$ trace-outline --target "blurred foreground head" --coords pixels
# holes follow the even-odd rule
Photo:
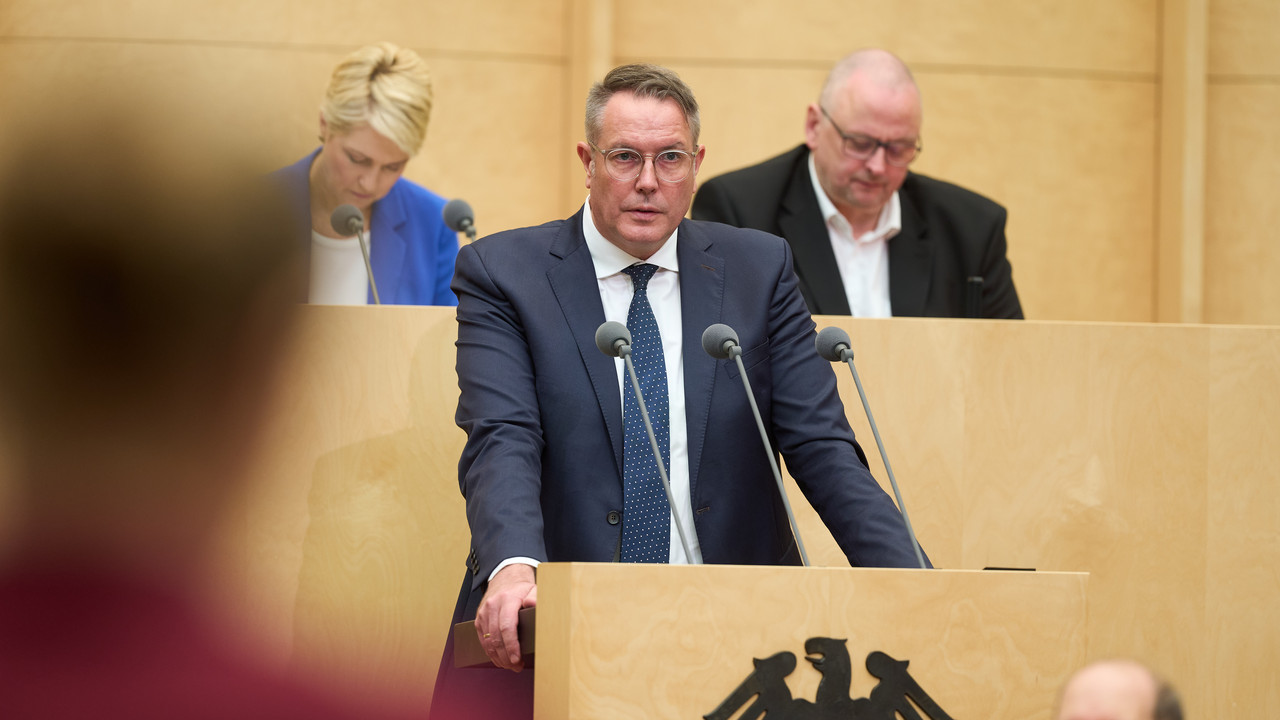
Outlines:
[[[195,545],[245,471],[267,408],[275,367],[290,334],[301,278],[284,208],[237,149],[221,142],[215,123],[172,112],[151,96],[101,98],[69,91],[75,106],[49,110],[6,135],[0,154],[0,433],[9,447],[17,489],[18,541],[55,554],[89,548],[104,555],[146,548],[177,561]]]
[[[1095,662],[1077,671],[1063,688],[1058,705],[1057,720],[1183,720],[1183,712],[1178,694],[1170,684],[1141,663],[1126,659],[1109,659]]]

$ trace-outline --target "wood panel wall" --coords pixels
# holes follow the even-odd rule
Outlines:
[[[1212,0],[1208,16],[1207,110],[1204,274],[1205,322],[1280,325],[1280,226],[1280,205],[1274,193],[1280,186],[1280,76],[1280,5],[1266,0]]]
[[[651,60],[676,67],[696,91],[704,108],[705,178],[776,155],[801,143],[805,107],[816,98],[832,62],[858,47],[881,46],[897,52],[913,69],[924,95],[924,150],[914,169],[959,183],[995,198],[1009,208],[1010,257],[1026,314],[1034,318],[1153,320],[1153,281],[1158,19],[1156,2],[898,3],[832,1],[807,3],[802,10],[786,3],[718,1],[689,4],[671,0],[643,6],[618,5],[618,61]]]
[[[406,174],[448,197],[466,197],[475,208],[481,234],[565,216],[582,203],[586,191],[572,145],[581,137],[582,105],[589,84],[615,63],[642,60],[667,64],[680,71],[701,98],[708,153],[703,178],[772,156],[800,143],[804,107],[817,94],[830,63],[853,48],[881,45],[902,55],[916,71],[925,101],[924,150],[916,169],[971,187],[1008,206],[1010,254],[1026,312],[1034,319],[1280,324],[1280,254],[1272,250],[1278,213],[1269,193],[1276,184],[1280,135],[1273,120],[1280,101],[1280,12],[1270,0],[1085,0],[1078,2],[813,0],[802,7],[773,0],[664,0],[638,5],[605,0],[484,1],[388,0],[357,5],[337,0],[195,3],[172,0],[10,0],[0,7],[0,99],[10,116],[66,90],[68,78],[103,83],[147,83],[199,105],[228,132],[261,149],[264,169],[290,163],[313,148],[319,100],[334,62],[359,45],[386,39],[417,49],[435,70],[437,102],[426,144]]]
[[[1010,324],[900,320],[841,321],[860,347],[858,366],[916,529],[937,566],[973,569],[988,566],[1090,571],[1089,657],[1136,656],[1169,673],[1184,694],[1190,717],[1223,717],[1242,710],[1277,708],[1279,625],[1267,599],[1280,579],[1280,535],[1272,518],[1280,509],[1272,437],[1280,426],[1274,407],[1280,395],[1276,330],[1201,326],[1047,323]],[[869,454],[874,475],[889,487],[851,379],[841,370],[841,391],[854,428]],[[805,539],[827,563],[842,564],[843,558],[795,489],[793,502],[821,540]]]
[[[419,155],[410,162],[406,175],[447,197],[466,197],[473,206],[481,232],[538,223],[561,211],[561,195],[569,166],[562,161],[568,37],[567,3],[554,0],[535,3],[495,0],[464,3],[399,0],[359,3],[330,0],[225,0],[217,2],[185,2],[181,0],[7,0],[0,8],[0,102],[9,114],[58,95],[70,81],[143,84],[161,93],[181,97],[219,120],[224,130],[260,152],[264,170],[290,164],[317,146],[319,106],[334,64],[361,45],[388,40],[419,52],[432,69],[436,101],[427,138]]]

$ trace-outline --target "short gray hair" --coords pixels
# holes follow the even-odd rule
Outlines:
[[[673,70],[650,64],[629,64],[614,68],[603,79],[592,86],[587,99],[585,117],[586,140],[594,144],[599,138],[605,107],[614,94],[621,92],[631,92],[637,97],[676,101],[691,131],[693,143],[697,144],[700,132],[700,124],[698,104],[692,91]]]

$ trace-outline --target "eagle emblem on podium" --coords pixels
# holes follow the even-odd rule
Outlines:
[[[866,670],[879,681],[866,698],[851,698],[852,665],[845,638],[813,637],[805,642],[806,660],[822,675],[814,700],[793,697],[785,679],[796,669],[797,659],[795,653],[784,651],[762,659],[753,659],[754,669],[734,691],[714,710],[703,716],[707,720],[728,720],[745,707],[738,720],[757,720],[767,715],[768,720],[894,720],[898,715],[907,720],[952,720],[951,716],[929,696],[908,671],[909,660],[897,660],[880,650],[869,653],[865,662]]]

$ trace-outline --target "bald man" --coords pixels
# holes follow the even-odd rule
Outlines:
[[[1148,667],[1131,660],[1116,659],[1096,662],[1076,672],[1064,687],[1059,702],[1057,720],[1182,720],[1183,715],[1179,700],[1172,687],[1155,675]]]
[[[855,52],[835,64],[818,99],[806,111],[804,144],[768,161],[711,179],[701,186],[693,203],[693,218],[761,230],[784,237],[791,245],[802,292],[811,313],[868,317],[901,316],[1023,318],[1006,251],[1006,210],[991,200],[954,185],[908,171],[921,149],[922,106],[919,88],[905,63],[887,51],[872,49]]]

